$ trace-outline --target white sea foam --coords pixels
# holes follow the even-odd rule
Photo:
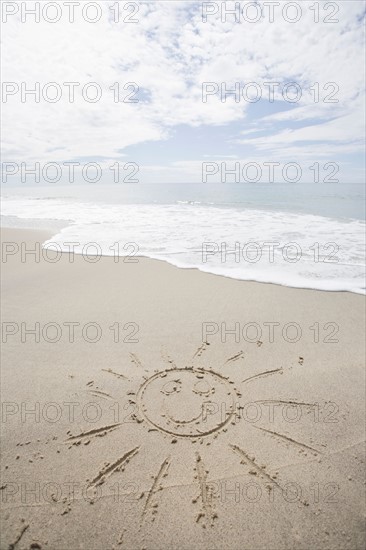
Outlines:
[[[361,293],[365,293],[365,224],[359,220],[340,220],[307,214],[299,214],[235,208],[226,208],[194,203],[163,205],[156,204],[116,205],[71,201],[63,199],[3,198],[2,215],[27,219],[45,220],[49,219],[65,221],[65,227],[43,245],[51,247],[54,242],[64,251],[70,250],[66,243],[79,243],[75,248],[75,253],[82,253],[88,243],[96,242],[103,255],[115,255],[126,256],[134,250],[138,255],[166,261],[182,268],[195,268],[208,272],[238,279],[281,284],[286,286]],[[87,250],[91,255],[97,250],[91,246]],[[123,247],[128,243],[136,243],[137,247]],[[205,249],[212,254],[203,255]]]

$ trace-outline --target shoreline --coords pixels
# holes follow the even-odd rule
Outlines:
[[[320,289],[308,287],[294,286],[282,283],[264,281],[260,281],[253,279],[240,279],[236,277],[225,274],[214,273],[196,266],[186,266],[179,265],[167,259],[154,258],[149,256],[140,255],[132,257],[135,259],[142,259],[154,262],[161,262],[172,266],[178,269],[186,270],[190,271],[191,270],[216,277],[253,284],[264,285],[272,285],[276,287],[295,289],[303,291],[334,293],[348,293],[366,297],[366,288],[364,291],[348,290],[344,290]],[[15,235],[19,231],[34,232],[42,234],[44,241],[50,240],[54,236],[55,228],[48,227],[42,228],[37,228],[25,226],[23,227],[11,227],[0,225],[0,233],[11,231],[15,231]],[[101,254],[99,259],[106,258],[115,258],[114,255]],[[59,224],[58,231],[68,227],[67,225]],[[74,252],[74,256],[86,256],[81,253]],[[129,256],[117,256],[122,259],[119,261],[123,262],[123,258],[127,258]],[[71,254],[65,251],[60,251],[61,254]],[[40,243],[42,247],[44,243]]]

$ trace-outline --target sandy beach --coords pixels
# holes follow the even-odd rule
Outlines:
[[[326,549],[353,550],[365,548],[364,347],[365,320],[363,296],[344,292],[321,292],[239,281],[144,258],[131,262],[105,257],[96,262],[65,254],[56,262],[20,252],[37,246],[52,235],[46,231],[2,229],[2,240],[8,247],[2,263],[2,433],[1,490],[2,506],[1,549],[172,549],[218,549],[239,550]]]

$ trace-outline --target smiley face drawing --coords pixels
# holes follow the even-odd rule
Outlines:
[[[196,438],[214,434],[222,429],[234,419],[237,394],[230,381],[220,374],[208,369],[190,367],[169,369],[159,372],[148,378],[140,388],[137,397],[140,412],[149,425],[162,432],[179,437]]]

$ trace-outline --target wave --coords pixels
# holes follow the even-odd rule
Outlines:
[[[46,248],[56,247],[64,251],[70,251],[69,242],[78,243],[74,248],[74,253],[127,256],[132,254],[166,261],[180,268],[196,268],[202,271],[237,279],[279,284],[287,286],[333,291],[365,292],[365,223],[356,219],[342,220],[307,214],[248,209],[238,207],[226,208],[189,201],[167,205],[161,204],[103,204],[88,202],[73,202],[64,198],[51,200],[30,198],[7,198],[2,201],[2,215],[27,219],[64,221],[66,226],[42,245]]]

